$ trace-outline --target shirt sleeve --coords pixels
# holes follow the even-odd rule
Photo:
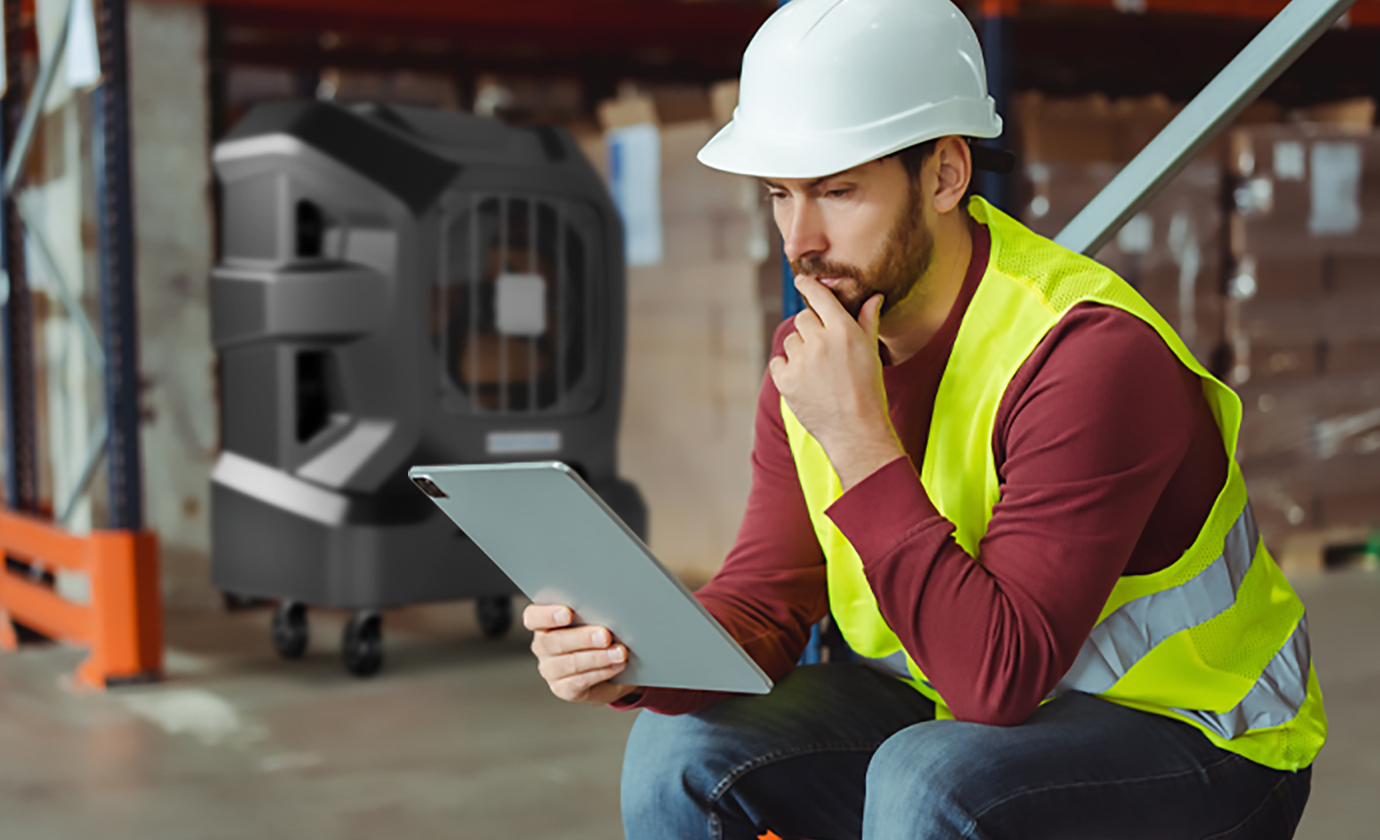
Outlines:
[[[1184,457],[1196,427],[1208,411],[1198,378],[1183,366],[1153,330],[1134,316],[1113,308],[1084,304],[1067,314],[1023,366],[1004,394],[993,436],[1002,493],[975,559],[953,540],[954,526],[935,510],[914,468],[924,452],[895,460],[848,490],[827,512],[858,552],[884,618],[959,719],[1008,726],[1024,721],[1069,669],[1126,564],[1156,503]]]
[[[759,392],[752,455],[752,482],[742,524],[721,570],[695,595],[772,680],[779,680],[793,670],[808,641],[811,627],[827,613],[827,588],[823,555],[813,530],[781,415],[779,393],[768,373]],[[644,693],[612,704],[614,708],[648,708],[665,715],[694,712],[730,695],[723,693],[649,687]],[[789,319],[776,330],[772,355],[781,355],[781,343],[794,327]]]

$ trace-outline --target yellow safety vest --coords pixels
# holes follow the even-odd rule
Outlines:
[[[1242,412],[1239,398],[1198,363],[1172,328],[1136,291],[1105,267],[1038,236],[981,199],[970,200],[970,215],[990,230],[989,264],[962,322],[938,390],[920,478],[939,513],[955,525],[955,541],[975,558],[1001,492],[991,442],[998,406],[1010,381],[1047,333],[1074,305],[1089,302],[1120,308],[1149,324],[1188,369],[1200,376],[1204,393],[1220,428],[1229,463],[1228,476],[1198,537],[1177,562],[1153,574],[1120,577],[1076,660],[1050,697],[1074,690],[1193,724],[1218,746],[1275,769],[1294,770],[1310,765],[1324,742],[1327,727],[1321,694],[1311,660],[1303,605],[1265,547],[1256,529],[1235,452]],[[882,617],[856,552],[824,512],[841,494],[841,484],[821,446],[800,424],[782,399],[781,410],[813,526],[825,556],[831,611],[849,645],[864,657],[883,658],[897,653],[903,646]],[[936,702],[941,717],[953,717],[942,697],[907,653],[912,685]]]

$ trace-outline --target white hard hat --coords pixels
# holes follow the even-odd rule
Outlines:
[[[988,93],[981,47],[969,22],[950,0],[793,0],[776,11],[755,34],[744,55],[738,104],[731,121],[699,151],[698,160],[714,169],[760,177],[811,178],[834,174],[922,142],[947,135],[987,138],[999,136],[1003,124]]]

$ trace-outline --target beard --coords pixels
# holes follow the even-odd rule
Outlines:
[[[797,275],[840,278],[841,282],[831,290],[844,308],[856,319],[864,303],[879,292],[884,297],[879,315],[884,315],[897,304],[909,296],[927,270],[933,257],[934,239],[923,220],[919,184],[911,182],[905,207],[885,238],[878,255],[865,267],[807,257],[791,262],[792,271]]]

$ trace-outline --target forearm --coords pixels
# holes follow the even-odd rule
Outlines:
[[[954,526],[937,513],[907,458],[898,459],[872,475],[828,510],[858,552],[883,617],[959,719],[1001,725],[1017,723],[1025,719],[1060,678],[1086,633],[1079,616],[1091,626],[1088,607],[1065,603],[1059,626],[1050,626],[1051,617],[1027,593],[1020,563],[1007,570],[1012,574],[999,576],[976,561],[953,539]]]
[[[807,643],[811,626],[827,613],[827,588],[822,553],[813,531],[780,414],[780,396],[766,376],[758,403],[752,459],[753,480],[740,530],[721,570],[695,595],[773,681],[782,678],[793,669]],[[728,696],[721,693],[652,688],[639,698],[627,698],[614,708],[648,708],[667,714],[693,712]],[[785,333],[779,330],[776,341],[778,348]]]
[[[734,564],[698,592],[696,597],[764,672],[775,681],[781,679],[793,670],[808,640],[810,629],[827,611],[826,585],[823,565],[795,571],[781,569],[765,574],[750,564]],[[681,714],[695,712],[732,695],[725,693],[649,687],[642,695],[627,697],[611,706],[618,709],[646,708],[664,714]]]

